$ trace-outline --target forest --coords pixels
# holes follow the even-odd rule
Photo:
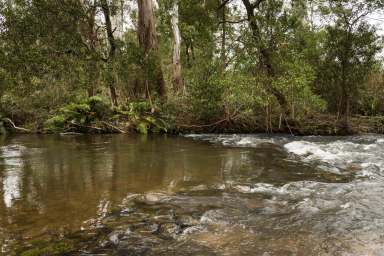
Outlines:
[[[98,255],[133,256],[371,256],[384,254],[384,0],[0,0],[0,256],[93,256]]]
[[[384,4],[381,0],[134,0],[1,0],[0,5],[0,106],[1,132],[50,133],[129,133],[229,132],[244,133],[255,132],[305,134],[349,134],[359,132],[384,133],[384,80],[382,27]]]

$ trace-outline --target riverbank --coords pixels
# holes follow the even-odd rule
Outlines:
[[[354,116],[349,119],[349,128],[341,127],[338,116],[329,114],[315,113],[315,112],[293,118],[286,118],[278,111],[266,115],[263,111],[241,112],[233,114],[219,113],[210,117],[204,118],[196,113],[187,105],[183,105],[176,102],[170,103],[153,103],[146,101],[131,102],[118,107],[113,107],[99,96],[95,96],[70,103],[57,110],[52,110],[52,112],[27,115],[16,114],[11,112],[0,117],[0,134],[7,132],[12,133],[26,133],[74,135],[79,134],[101,134],[124,133],[156,134],[160,133],[175,134],[198,133],[241,133],[245,134],[256,133],[265,133],[269,134],[280,133],[299,135],[346,135],[372,133],[380,134],[384,133],[384,116]]]
[[[208,122],[195,121],[195,122],[178,119],[170,121],[161,119],[158,114],[150,113],[141,117],[135,117],[136,121],[131,119],[127,116],[116,120],[105,121],[99,120],[85,124],[80,122],[78,123],[72,120],[64,129],[64,125],[58,124],[63,128],[57,127],[47,129],[43,124],[25,124],[29,128],[24,128],[24,124],[16,125],[10,118],[4,118],[0,124],[0,134],[11,133],[54,134],[70,135],[85,134],[102,134],[125,133],[133,134],[137,133],[141,134],[154,133],[182,134],[191,133],[223,133],[227,134],[236,133],[248,134],[253,133],[282,134],[305,135],[321,135],[325,136],[344,135],[365,134],[369,133],[376,134],[384,134],[384,117],[354,116],[350,118],[350,132],[346,133],[345,131],[338,128],[338,121],[337,116],[332,115],[318,114],[309,116],[304,120],[277,120],[266,125],[264,118],[257,118],[246,120],[233,120],[229,119],[215,120]],[[51,119],[45,123],[52,123]],[[53,123],[58,121],[53,120]]]

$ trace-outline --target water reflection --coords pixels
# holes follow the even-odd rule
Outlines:
[[[198,184],[203,181],[207,183],[217,183],[222,178],[220,164],[222,160],[233,154],[239,154],[239,152],[228,152],[182,139],[153,138],[120,136],[78,137],[65,138],[50,136],[17,136],[3,141],[0,150],[0,171],[2,203],[0,205],[1,226],[11,231],[33,234],[38,233],[48,228],[54,229],[65,226],[69,228],[78,228],[83,221],[95,216],[101,198],[107,198],[113,203],[119,203],[128,192],[135,192],[140,193],[152,190],[166,190],[175,188],[185,183],[192,184]]]
[[[3,193],[3,197],[5,206],[9,208],[13,206],[13,201],[20,198],[21,180],[21,173],[23,166],[23,162],[21,156],[22,156],[22,152],[25,148],[21,146],[5,146],[0,149],[1,155],[3,155],[3,159],[2,164],[5,167],[3,168],[4,176],[2,177]]]

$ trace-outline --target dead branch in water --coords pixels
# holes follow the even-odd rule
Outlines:
[[[26,133],[31,133],[32,131],[28,129],[16,126],[12,120],[8,118],[3,118],[2,120],[7,123],[14,129],[18,131],[20,131]]]
[[[111,130],[113,130],[120,133],[125,134],[126,132],[115,126],[111,124],[104,121],[102,123],[107,126],[111,128],[113,129]]]
[[[89,126],[76,123],[73,121],[71,121],[70,124],[79,128],[84,128],[90,130],[94,130],[98,132],[99,133],[107,133],[111,131],[119,133],[125,134],[126,132],[119,128],[107,122],[103,121],[101,123],[105,126],[103,127]]]
[[[75,123],[76,122],[71,121],[70,124],[71,124],[78,127],[83,128],[89,129],[91,130],[95,130],[99,132],[104,132],[104,129],[98,127],[90,126],[83,125]]]

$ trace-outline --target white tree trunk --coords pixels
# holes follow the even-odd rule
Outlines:
[[[115,32],[114,31],[115,38],[122,39],[123,39],[124,31],[124,26],[125,12],[124,14],[125,8],[125,4],[124,0],[119,0],[121,1],[114,1],[117,6],[118,4],[118,10],[116,14],[111,16],[111,21],[114,28]]]
[[[154,74],[156,78],[155,87],[157,92],[161,97],[166,96],[166,88],[161,65],[161,61],[157,37],[156,32],[156,17],[155,17],[153,0],[137,0],[138,6],[138,36],[140,45],[144,51],[144,57],[146,61],[151,53],[156,59],[154,61],[155,67]]]
[[[138,0],[138,13],[139,11],[138,20],[138,35],[140,44],[143,48],[146,55],[152,50],[157,50],[158,46],[155,24],[156,24],[154,11],[153,0]]]
[[[179,26],[179,17],[178,4],[178,0],[174,0],[173,2],[172,15],[171,21],[173,34],[173,66],[172,79],[174,89],[176,92],[181,91],[183,86],[181,72],[181,59],[180,55],[181,47],[181,36]]]

